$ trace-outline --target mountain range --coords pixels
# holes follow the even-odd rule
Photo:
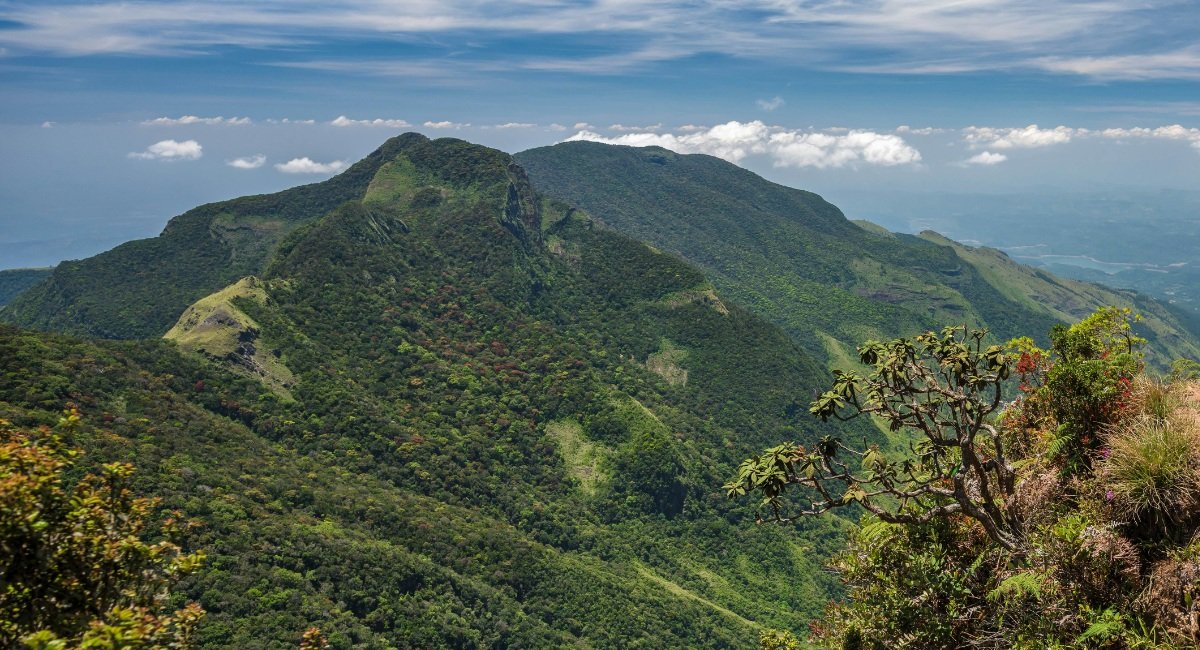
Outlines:
[[[828,381],[826,367],[850,362],[854,343],[962,321],[987,326],[1000,338],[1042,332],[1106,302],[1138,307],[1157,359],[1197,355],[1196,336],[1169,309],[1134,294],[1066,281],[1016,264],[998,251],[963,246],[930,233],[911,237],[852,222],[817,195],[773,184],[714,157],[571,142],[512,156],[467,142],[405,133],[328,182],[202,206],[173,219],[158,238],[131,242],[89,259],[64,263],[4,307],[0,332],[0,417],[26,427],[53,426],[68,404],[82,410],[82,424],[70,437],[92,463],[119,458],[138,465],[138,488],[197,524],[186,543],[209,553],[206,567],[183,584],[181,594],[206,608],[202,646],[292,648],[305,626],[319,625],[335,647],[754,647],[763,628],[800,629],[841,591],[822,565],[838,548],[850,521],[834,516],[787,527],[756,526],[748,505],[727,500],[720,487],[741,460],[765,446],[837,434],[897,445],[868,422],[833,427],[805,417],[806,404]]]

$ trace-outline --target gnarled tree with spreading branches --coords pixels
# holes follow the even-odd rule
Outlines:
[[[984,346],[987,330],[958,327],[885,342],[869,341],[858,349],[862,363],[872,369],[868,374],[836,370],[834,385],[811,404],[809,412],[822,419],[848,420],[866,415],[879,418],[893,431],[905,430],[916,434],[904,459],[890,459],[875,445],[852,446],[836,436],[825,436],[812,448],[796,444],[780,445],[742,463],[735,479],[724,486],[731,498],[761,492],[772,518],[783,521],[822,513],[855,503],[888,523],[923,523],[937,517],[961,513],[979,522],[995,542],[1012,551],[1020,542],[1019,524],[1005,513],[1004,502],[1014,489],[1014,473],[999,432],[988,418],[1002,406],[1002,385],[1009,376],[1010,357],[1000,345]],[[804,487],[801,503],[784,504],[783,493],[794,486]]]

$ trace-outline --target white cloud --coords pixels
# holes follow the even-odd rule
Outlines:
[[[327,163],[322,163],[316,162],[307,157],[290,159],[288,162],[274,165],[276,169],[282,172],[292,174],[326,174],[339,172],[347,167],[346,161],[334,161]]]
[[[561,124],[555,123],[551,123],[547,128],[552,131],[563,131],[567,130],[567,127]]]
[[[785,102],[781,97],[777,96],[769,100],[760,99],[756,100],[756,103],[762,110],[770,112],[775,110],[783,106]]]
[[[513,122],[509,122],[502,124],[496,125],[495,128],[500,129],[522,129],[533,128],[538,125],[533,123]],[[549,127],[554,130],[565,130],[564,126],[556,124],[553,124]]]
[[[813,167],[822,168],[851,166],[859,164],[886,166],[906,165],[920,162],[921,154],[898,136],[863,130],[851,130],[845,133],[833,134],[827,132],[795,130],[777,126],[769,126],[758,120],[745,123],[734,121],[708,128],[678,134],[645,132],[629,133],[614,137],[606,137],[591,131],[580,131],[567,140],[585,140],[635,146],[658,146],[681,153],[705,153],[736,163],[751,155],[767,155],[776,167]]]
[[[1098,132],[1102,137],[1121,140],[1138,138],[1183,141],[1189,142],[1193,147],[1200,151],[1200,128],[1188,128],[1178,124],[1150,128],[1141,127],[1125,128],[1111,128]]]
[[[1008,159],[1006,155],[1000,153],[996,153],[988,151],[984,151],[965,160],[964,164],[971,165],[992,166],[1003,162]]]
[[[339,127],[361,126],[370,127],[407,128],[413,125],[402,119],[386,119],[378,118],[371,120],[357,120],[341,115],[330,122],[331,125]]]
[[[262,154],[257,154],[252,156],[242,157],[227,161],[226,165],[239,169],[256,169],[263,166],[266,161],[266,156]]]
[[[41,124],[41,128],[53,128],[56,124],[55,122],[51,121],[45,121]]]
[[[661,130],[663,125],[660,123],[644,126],[634,126],[617,123],[609,126],[608,129],[612,131],[621,132],[653,132]]]
[[[1154,139],[1187,142],[1200,151],[1200,128],[1190,127],[1175,124],[1156,127],[1116,127],[1099,130],[1061,126],[1050,129],[1042,129],[1035,125],[1014,128],[968,127],[962,131],[964,141],[973,149],[1008,149],[1035,148],[1067,143],[1080,138],[1101,138],[1114,140]]]
[[[890,134],[882,134],[871,131],[852,130],[843,135],[788,131],[772,135],[771,140],[776,166],[813,167],[839,167],[860,162],[873,165],[890,166],[918,163],[921,159],[921,154],[898,136]]]
[[[944,133],[946,129],[931,127],[915,128],[908,125],[901,125],[895,129],[895,133],[923,136]]]
[[[155,160],[194,160],[202,157],[202,146],[195,140],[188,140],[181,142],[169,139],[160,141],[148,146],[143,152],[131,152],[128,156],[132,158]]]
[[[1111,128],[1101,131],[1100,136],[1117,139],[1128,138],[1149,138],[1179,140],[1200,140],[1200,129],[1183,127],[1182,125],[1177,124],[1153,128],[1138,127],[1128,128]]]
[[[578,122],[573,125],[572,129],[578,131],[585,130],[595,130],[595,127],[589,123],[585,122]]]
[[[426,128],[439,129],[458,129],[470,126],[470,124],[453,122],[451,121],[427,121],[423,124]]]
[[[996,148],[1000,149],[1023,148],[1035,148],[1070,142],[1073,136],[1087,135],[1088,130],[1061,126],[1050,129],[1041,129],[1035,123],[1025,127],[1007,128],[979,127],[971,126],[963,129],[964,140],[973,148]]]
[[[252,124],[252,121],[247,117],[237,117],[225,118],[221,116],[213,117],[200,117],[193,115],[184,115],[177,118],[165,117],[166,116],[143,121],[142,125],[159,126],[171,126],[200,124],[207,125],[232,125],[239,126]]]

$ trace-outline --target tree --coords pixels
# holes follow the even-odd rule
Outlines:
[[[888,523],[920,523],[959,512],[979,522],[994,541],[1008,549],[1017,547],[1019,530],[1002,506],[1014,487],[1014,475],[1000,434],[988,418],[1002,405],[1003,383],[1009,377],[1010,356],[998,345],[983,347],[986,331],[947,326],[941,333],[927,332],[912,339],[901,338],[885,343],[869,341],[858,349],[862,363],[873,368],[865,377],[851,371],[836,371],[833,386],[810,405],[809,412],[822,419],[847,420],[865,415],[881,418],[891,430],[916,433],[908,458],[892,461],[876,446],[853,447],[834,435],[823,437],[812,449],[796,444],[780,445],[742,463],[735,479],[724,486],[731,498],[758,491],[776,520],[786,521],[796,516],[811,516],[856,503]],[[808,488],[797,513],[789,514],[781,496],[792,486]]]
[[[832,388],[812,403],[811,413],[824,418],[849,419],[866,413],[914,436],[908,455],[894,461],[868,445],[855,448],[832,436],[820,441],[812,452],[790,443],[746,461],[727,488],[732,496],[759,492],[777,520],[858,504],[868,512],[833,565],[847,589],[847,600],[830,604],[822,620],[811,625],[812,639],[831,648],[1180,648],[1200,645],[1200,388],[1189,378],[1168,382],[1145,376],[1129,309],[1103,308],[1075,325],[1052,329],[1050,350],[1039,349],[1030,338],[984,348],[983,333],[957,328],[860,348],[861,359],[872,367],[870,374],[838,373]],[[798,513],[787,513],[783,493],[802,491]],[[1012,401],[1001,401],[1001,388],[1014,389]],[[1010,364],[1017,375],[1005,385]]]
[[[204,559],[201,553],[186,554],[172,541],[145,542],[142,538],[152,533],[169,536],[180,531],[180,523],[173,518],[151,527],[154,500],[134,497],[128,486],[133,467],[123,463],[110,463],[72,483],[69,479],[80,451],[67,447],[58,433],[45,427],[31,433],[0,419],[0,646],[13,647],[19,642],[30,648],[57,650],[68,648],[188,648],[203,611],[194,603],[174,612],[167,612],[168,588],[180,577],[196,569]],[[70,407],[59,422],[59,431],[70,432],[81,421],[78,410]]]

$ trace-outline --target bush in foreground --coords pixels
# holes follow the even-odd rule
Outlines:
[[[865,344],[859,351],[869,374],[838,373],[834,386],[812,405],[814,415],[847,419],[869,413],[910,439],[909,454],[891,454],[831,437],[813,450],[786,444],[746,461],[726,488],[732,496],[759,493],[770,516],[782,520],[857,505],[868,512],[835,566],[848,587],[849,599],[830,606],[824,619],[812,626],[812,640],[830,648],[1160,648],[1195,647],[1200,641],[1200,390],[1184,375],[1165,383],[1145,377],[1127,311],[1109,308],[1051,334],[1052,348],[1042,351],[1027,338],[984,349],[981,333],[952,328],[908,340]],[[999,393],[1010,373],[1019,384],[1017,399],[1001,403]]]

